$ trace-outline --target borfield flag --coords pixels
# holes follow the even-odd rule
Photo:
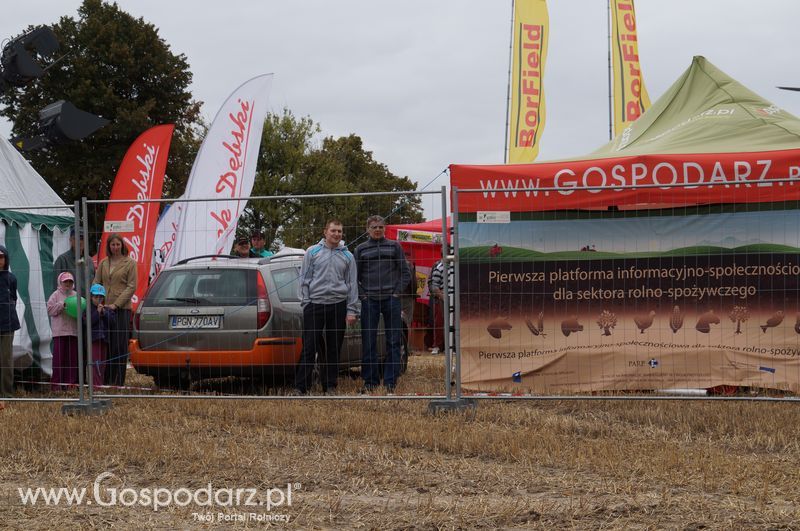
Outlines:
[[[224,103],[215,118],[201,146],[190,175],[184,195],[184,199],[215,199],[215,201],[186,202],[183,207],[174,249],[170,255],[168,265],[189,257],[204,255],[217,255],[230,252],[239,218],[247,201],[232,198],[249,196],[253,188],[257,160],[264,122],[268,109],[268,97],[272,82],[272,74],[264,74],[247,81],[235,90]]]
[[[147,288],[154,242],[154,236],[160,207],[159,203],[151,203],[143,201],[161,198],[168,155],[174,124],[155,126],[141,134],[126,152],[112,188],[110,200],[131,200],[132,202],[110,203],[106,213],[101,242],[98,252],[98,261],[105,257],[107,239],[113,233],[118,233],[124,241],[131,258],[137,262],[137,288],[131,299],[134,310]]]
[[[529,163],[535,160],[538,154],[545,120],[545,108],[543,80],[549,30],[549,19],[545,0],[516,0],[514,7],[511,70],[508,151],[508,162],[513,164],[518,163]]]
[[[639,57],[636,19],[634,8],[634,0],[611,0],[613,76],[614,126],[614,135],[619,135],[634,121],[650,107],[650,100],[644,84]]]

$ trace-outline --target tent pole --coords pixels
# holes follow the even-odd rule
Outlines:
[[[510,131],[509,127],[510,111],[511,85],[512,68],[513,46],[514,24],[514,20],[515,0],[512,0],[511,5],[510,37],[509,44],[508,76],[507,91],[506,114],[506,120],[504,132],[504,146],[503,161],[505,165],[508,161],[509,139]]]

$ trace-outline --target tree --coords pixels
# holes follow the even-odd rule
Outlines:
[[[749,311],[746,306],[742,306],[734,305],[732,309],[729,314],[729,319],[738,326],[736,329],[735,334],[741,334],[741,324],[747,321],[750,316]]]
[[[188,88],[193,78],[184,54],[174,54],[153,25],[122,11],[116,4],[108,4],[100,0],[84,0],[75,19],[66,15],[52,28],[58,38],[63,58],[42,77],[26,86],[8,91],[0,96],[0,114],[14,122],[13,133],[18,136],[35,135],[39,109],[58,100],[68,100],[80,109],[110,119],[111,123],[84,140],[25,154],[32,164],[58,194],[68,203],[85,196],[91,199],[107,199],[125,152],[138,135],[154,125],[172,123],[176,126],[170,149],[165,186],[165,195],[183,190],[199,145],[199,136],[203,128],[199,113],[201,104],[193,100]]]
[[[597,322],[600,329],[603,330],[603,335],[608,336],[612,335],[611,330],[616,326],[618,321],[616,314],[607,310],[603,310],[599,316]]]
[[[364,233],[366,218],[373,213],[383,215],[390,223],[410,223],[422,221],[422,215],[419,196],[366,196],[338,198],[329,194],[382,191],[413,191],[417,186],[409,178],[395,176],[385,165],[374,160],[371,152],[364,150],[361,138],[354,134],[338,138],[326,137],[319,146],[313,139],[322,130],[310,117],[297,118],[286,108],[281,115],[270,114],[265,121],[254,188],[251,195],[258,196],[323,194],[321,198],[266,200],[250,201],[239,223],[240,231],[261,230],[274,248],[281,244],[292,247],[304,247],[319,239],[326,220],[334,216],[343,222],[349,245],[360,243],[356,239]]]

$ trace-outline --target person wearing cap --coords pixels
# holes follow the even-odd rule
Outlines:
[[[72,274],[74,279],[77,274],[77,268],[75,259],[76,241],[79,242],[79,252],[81,257],[83,257],[84,251],[84,239],[79,234],[76,239],[74,227],[70,228],[70,235],[69,239],[70,245],[70,249],[58,256],[55,261],[53,268],[54,272],[54,283],[53,290],[58,290],[59,287],[57,279],[61,273],[68,272]],[[94,264],[92,260],[88,260],[85,265],[82,276],[79,280],[81,281],[80,287],[83,291],[87,286],[91,284],[95,274]]]
[[[263,233],[259,231],[253,231],[251,234],[250,242],[252,246],[249,250],[249,257],[268,257],[273,255],[273,253],[265,248],[266,241]]]
[[[50,319],[53,341],[52,354],[53,352],[51,386],[53,390],[67,390],[73,385],[78,384],[78,357],[77,320],[66,313],[66,298],[76,296],[74,278],[71,272],[61,272],[58,277],[58,289],[51,294],[47,302],[47,311]]]
[[[112,233],[106,241],[106,257],[99,263],[95,277],[94,283],[102,285],[105,291],[105,299],[104,308],[114,310],[116,319],[111,323],[108,360],[106,364],[104,381],[111,385],[120,386],[124,385],[129,354],[128,343],[130,336],[131,315],[132,307],[131,299],[137,288],[137,264],[129,255],[128,248],[119,234]]]
[[[12,397],[14,390],[13,337],[16,330],[21,329],[16,309],[17,299],[17,280],[15,276],[10,270],[10,257],[6,247],[0,244],[0,397]]]
[[[90,309],[91,319],[91,325],[92,379],[93,386],[102,386],[106,380],[105,375],[106,361],[109,355],[110,345],[112,338],[112,331],[115,327],[116,311],[109,305],[105,305],[106,295],[106,289],[100,284],[93,284],[90,291],[91,297],[91,305]]]
[[[247,237],[239,237],[235,242],[233,250],[231,254],[238,258],[250,258],[250,243]]]

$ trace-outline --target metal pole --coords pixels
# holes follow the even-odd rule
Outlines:
[[[85,315],[86,316],[87,344],[86,353],[87,351],[88,379],[88,386],[89,402],[92,403],[94,399],[93,392],[93,363],[91,321],[91,298],[89,281],[84,289],[87,301]],[[88,209],[85,196],[82,200],[82,213],[84,230],[83,235],[86,238],[84,246],[84,262],[82,262],[82,267],[85,272],[85,267],[91,259],[89,251]]]
[[[608,0],[607,6],[608,16],[608,82],[609,104],[609,140],[613,140],[613,105],[612,82],[612,52],[611,15],[611,0]]]
[[[90,279],[83,289],[87,301],[86,310],[82,313],[86,318],[86,343],[87,363],[83,364],[83,350],[79,355],[79,365],[88,366],[88,403],[82,400],[77,403],[62,405],[62,412],[66,414],[77,414],[92,415],[101,414],[110,407],[110,400],[95,400],[93,385],[93,359],[91,346]],[[77,268],[76,283],[78,282],[78,278],[82,277],[86,270],[86,265],[90,259],[88,239],[89,233],[87,199],[82,197],[82,221],[83,231],[75,233],[84,238],[84,249],[83,258],[76,263]],[[83,397],[83,368],[81,368],[79,376],[81,383],[81,397]],[[79,346],[84,329],[82,324],[78,328]],[[76,219],[78,219],[78,202],[75,203]],[[76,292],[80,293],[76,285]]]
[[[449,401],[452,397],[452,364],[450,334],[450,322],[449,285],[447,275],[449,268],[447,257],[449,250],[447,236],[447,207],[446,186],[441,186],[442,216],[442,238],[441,257],[443,269],[443,288],[444,296],[443,300],[444,304],[443,313],[445,317],[447,325],[445,331],[444,341],[445,367],[445,395]],[[434,314],[434,328],[436,327],[435,312]]]
[[[458,187],[453,187],[452,190],[453,195],[452,206],[453,211],[452,218],[453,235],[452,237],[454,249],[453,257],[454,275],[454,288],[455,311],[454,315],[455,331],[454,335],[456,356],[455,363],[456,391],[456,400],[462,400],[461,381],[461,360],[460,337],[460,295],[461,291],[460,282],[459,264],[458,205]]]
[[[506,119],[504,134],[504,142],[505,140],[503,157],[504,165],[508,162],[509,139],[510,131],[509,127],[510,117],[511,84],[512,70],[513,48],[514,23],[515,3],[516,1],[512,0],[511,5],[510,37],[509,48],[508,73],[507,96]]]
[[[108,400],[94,400],[91,339],[90,288],[91,279],[87,279],[86,286],[81,286],[86,269],[86,265],[90,259],[88,239],[88,223],[87,200],[83,196],[80,207],[77,200],[74,205],[75,211],[75,235],[79,238],[83,238],[84,246],[83,258],[80,254],[80,239],[76,247],[76,272],[75,279],[78,302],[78,313],[86,318],[86,328],[80,322],[78,327],[79,369],[79,377],[80,399],[73,403],[66,403],[62,405],[62,413],[91,415],[100,414],[109,408],[110,404]],[[88,401],[84,401],[84,368],[89,367],[88,378]],[[82,287],[87,303],[85,312],[80,312],[80,301],[81,289]],[[85,364],[83,344],[87,345],[86,350],[87,359]],[[82,224],[80,214],[82,209]],[[84,343],[84,333],[86,338]],[[77,318],[82,321],[81,317]]]
[[[453,253],[449,255],[450,247],[445,236],[442,249],[445,270],[443,277],[443,287],[446,296],[444,309],[448,326],[445,337],[446,362],[446,399],[429,402],[428,411],[432,413],[463,411],[467,410],[474,412],[476,408],[476,402],[470,398],[463,399],[461,392],[461,362],[460,339],[460,291],[458,261],[458,187],[452,187],[451,218]],[[452,397],[452,387],[453,367],[451,351],[455,353],[455,368],[456,396]],[[446,216],[447,210],[443,199],[443,231],[447,236],[446,223]],[[454,269],[454,289],[451,291],[449,277],[451,264]],[[451,315],[451,292],[454,300],[452,306],[454,311]],[[451,344],[450,338],[451,331],[453,339]]]
[[[81,210],[79,201],[75,201],[73,205],[74,211],[74,223],[73,227],[74,233],[74,246],[73,253],[76,266],[74,279],[76,296],[77,343],[78,353],[78,376],[79,402],[83,403],[85,399],[84,392],[84,375],[85,367],[83,355],[85,342],[83,335],[81,304],[81,289],[83,286],[83,261],[80,251],[80,243],[83,236],[81,229]]]
[[[143,204],[154,203],[184,203],[207,202],[231,201],[274,200],[301,199],[337,198],[356,197],[392,197],[397,196],[404,197],[409,195],[409,191],[399,191],[397,192],[360,192],[317,194],[278,195],[266,196],[243,196],[219,198],[194,198],[190,199],[182,198],[151,199],[135,200],[128,199],[118,200],[87,200],[87,204],[98,205],[123,204],[139,203]],[[432,190],[426,191],[421,190],[415,191],[414,195],[438,195],[440,191]],[[27,209],[32,207],[23,205],[19,207]]]

